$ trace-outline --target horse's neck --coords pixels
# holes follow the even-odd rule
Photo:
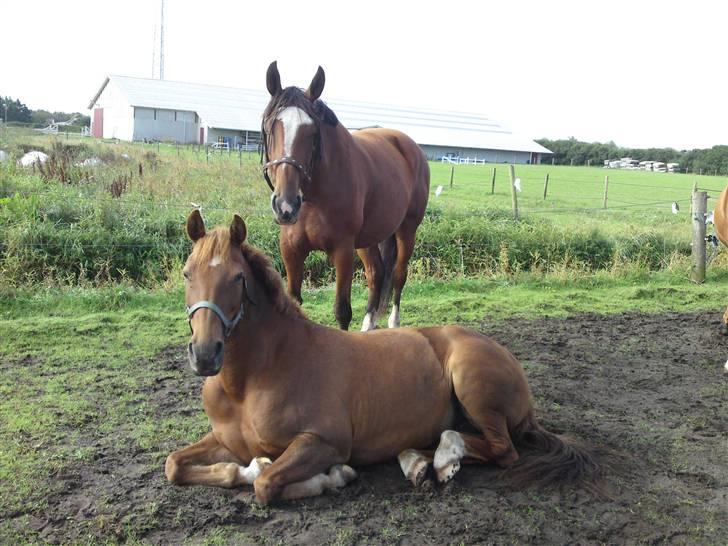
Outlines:
[[[322,159],[314,170],[314,185],[317,191],[321,191],[329,195],[342,189],[342,178],[348,178],[349,170],[352,163],[351,153],[355,153],[355,146],[353,138],[348,130],[339,123],[334,127],[328,126],[322,129],[322,144],[323,154]]]

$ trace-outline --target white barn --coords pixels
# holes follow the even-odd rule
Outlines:
[[[111,75],[107,78],[89,104],[92,115],[91,132],[93,136],[131,141],[146,140],[172,141],[182,143],[213,143],[224,142],[233,147],[256,147],[260,138],[261,115],[269,99],[268,92],[227,87]],[[497,163],[538,163],[549,150],[530,139],[517,136],[496,122],[480,114],[441,111],[332,99],[326,101],[344,126],[351,130],[376,126],[398,129],[409,135],[422,147],[429,159],[439,159],[444,156],[463,157]]]

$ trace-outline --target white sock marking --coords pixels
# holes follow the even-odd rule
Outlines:
[[[398,305],[393,305],[392,311],[389,317],[388,322],[388,328],[396,328],[400,326],[400,314]]]
[[[458,432],[451,430],[447,430],[442,433],[440,442],[434,456],[433,464],[440,482],[445,482],[450,480],[459,469],[462,457],[466,454],[464,441]]]
[[[725,371],[728,372],[728,360],[727,360],[724,366]]]
[[[252,484],[262,471],[266,467],[271,464],[270,459],[263,457],[254,458],[247,467],[240,465],[238,471],[239,475],[245,484]]]
[[[372,312],[367,312],[363,320],[361,331],[363,332],[368,331],[375,329],[376,324],[376,319]]]
[[[299,108],[290,106],[284,109],[279,113],[276,119],[281,121],[283,125],[284,135],[284,156],[291,156],[292,146],[300,126],[313,124],[313,121],[308,114]]]
[[[284,500],[288,500],[321,495],[325,490],[333,490],[344,486],[355,478],[357,474],[352,468],[347,465],[335,465],[330,470],[328,474],[318,474],[304,481],[287,485],[282,492],[281,496]]]

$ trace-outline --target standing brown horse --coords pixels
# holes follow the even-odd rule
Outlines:
[[[588,453],[542,428],[535,420],[524,370],[512,354],[491,339],[461,327],[406,328],[351,334],[316,324],[305,318],[297,303],[285,293],[280,276],[262,253],[245,243],[247,227],[237,215],[230,227],[206,232],[200,213],[194,211],[187,220],[187,232],[195,243],[184,269],[189,322],[193,333],[188,348],[189,364],[198,375],[208,376],[203,386],[203,404],[213,430],[196,444],[168,455],[166,477],[175,484],[202,484],[229,487],[253,483],[257,499],[261,503],[321,494],[325,490],[341,487],[357,475],[347,464],[364,465],[398,457],[403,472],[416,485],[420,485],[431,462],[441,483],[451,480],[463,458],[507,467],[520,459],[515,446],[544,452],[518,461],[523,465],[515,475],[524,483],[563,478],[592,481],[599,471]],[[470,432],[455,431],[463,424]],[[436,446],[434,452],[419,451]]]
[[[385,310],[393,288],[394,298],[389,327],[399,326],[401,293],[407,277],[407,266],[414,248],[416,231],[424,216],[429,194],[429,166],[421,149],[406,134],[390,129],[367,129],[350,133],[338,120],[335,114],[319,99],[325,84],[324,72],[320,66],[307,91],[294,87],[282,88],[277,63],[273,62],[267,70],[267,88],[271,97],[263,115],[262,131],[265,157],[264,175],[272,191],[271,204],[277,222],[280,226],[280,248],[286,271],[289,292],[300,304],[304,260],[312,250],[324,250],[336,269],[336,287],[335,316],[342,330],[348,329],[352,315],[350,299],[353,270],[353,248],[357,251],[365,267],[369,296],[362,330],[374,329],[378,312]]]
[[[728,246],[728,185],[720,195],[714,211],[714,223],[717,235],[719,239],[724,245]],[[723,315],[723,322],[721,327],[723,334],[728,335],[728,307]],[[728,371],[728,362],[726,365]]]

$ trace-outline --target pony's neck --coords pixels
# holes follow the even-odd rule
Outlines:
[[[296,330],[305,326],[308,321],[304,317],[280,312],[267,301],[260,301],[256,305],[246,304],[246,316],[240,322],[235,332],[226,343],[221,377],[224,389],[232,396],[242,396],[251,377],[265,373],[273,373],[282,364],[274,357],[285,349],[285,344],[295,337]]]

